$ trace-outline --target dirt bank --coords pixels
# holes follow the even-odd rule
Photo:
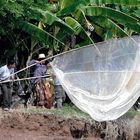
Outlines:
[[[140,116],[136,116],[130,119],[125,118],[121,118],[115,121],[104,122],[100,123],[94,121],[90,122],[88,120],[73,118],[65,118],[56,116],[49,114],[30,114],[26,113],[16,112],[9,113],[1,112],[0,123],[0,140],[53,140],[72,140],[76,138],[78,139],[93,140],[97,140],[102,139],[111,140],[132,139],[136,140],[140,139]]]

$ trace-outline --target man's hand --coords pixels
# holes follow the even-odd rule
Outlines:
[[[34,61],[39,64],[40,63],[42,62],[40,61],[36,61],[38,60]]]
[[[10,80],[15,80],[16,79],[15,75],[12,74],[10,77]]]
[[[45,60],[41,60],[41,61],[36,60],[36,63],[40,64],[45,63]]]

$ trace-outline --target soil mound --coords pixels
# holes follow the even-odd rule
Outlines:
[[[110,140],[129,139],[133,139],[137,140],[140,139],[140,122],[139,117],[135,116],[137,117],[128,120],[126,119],[121,119],[114,121],[104,122],[100,123],[95,121],[91,122],[88,121],[83,119],[73,118],[64,118],[52,115],[53,114],[31,114],[18,112],[6,113],[0,113],[2,114],[0,120],[0,140],[53,140],[71,140],[75,139],[96,140],[103,139]]]

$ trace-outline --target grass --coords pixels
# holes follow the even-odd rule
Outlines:
[[[26,110],[27,113],[36,114],[52,114],[56,116],[60,116],[66,118],[76,118],[89,120],[93,120],[89,115],[85,113],[80,110],[74,105],[71,103],[69,104],[64,104],[63,108],[61,109],[53,109],[55,108],[51,109],[41,108],[32,107]],[[124,115],[124,116],[130,118],[135,116],[136,115],[140,115],[140,112],[138,112],[132,109],[131,109],[125,114]]]
[[[49,114],[52,114],[56,116],[59,116],[67,118],[72,118],[76,117],[74,118],[86,119],[91,120],[91,117],[87,114],[78,109],[76,106],[70,103],[71,104],[64,104],[63,108],[62,109],[58,109],[52,108],[53,109],[40,108],[32,107],[28,109],[25,111],[26,113],[37,114],[47,114],[45,113]]]
[[[129,117],[130,118],[135,116],[136,115],[140,116],[140,112],[133,110],[135,109],[131,109],[126,113],[124,115],[125,117]]]

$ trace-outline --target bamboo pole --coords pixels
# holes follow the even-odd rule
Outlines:
[[[39,78],[45,78],[46,76],[46,79],[51,76],[47,74],[48,75],[34,77],[30,77],[18,79],[12,80],[1,81],[0,84],[10,82],[15,82],[19,81],[28,80]]]

